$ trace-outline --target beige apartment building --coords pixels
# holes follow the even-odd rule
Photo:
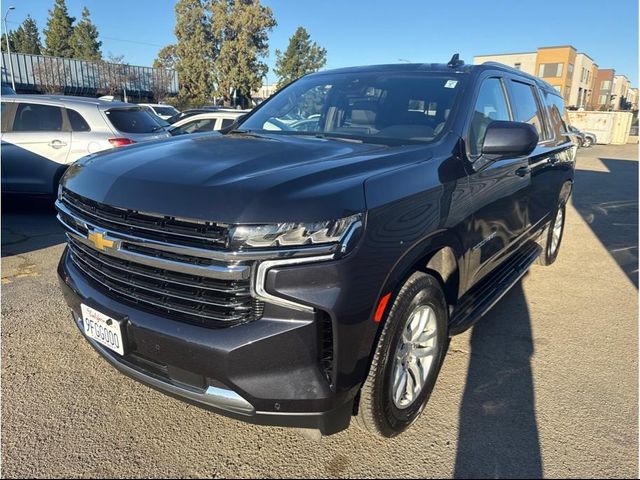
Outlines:
[[[537,52],[527,52],[525,53],[499,54],[478,56],[474,57],[474,64],[481,64],[488,61],[497,62],[504,64],[535,76],[536,72],[536,62]]]
[[[638,88],[629,88],[628,93],[628,101],[631,105],[631,110],[638,110],[639,91]]]
[[[623,101],[628,102],[628,92],[631,87],[630,82],[625,75],[615,75],[613,79],[612,97],[611,104],[611,108],[614,110],[618,110],[625,106],[622,103]]]
[[[511,53],[474,56],[474,64],[481,64],[488,61],[498,62],[537,76],[543,79],[556,88],[562,95],[568,107],[590,109],[620,109],[622,97],[628,100],[630,85],[628,79],[623,75],[616,75],[613,69],[599,70],[598,66],[590,56],[582,52],[578,52],[571,44],[562,46],[542,47],[533,52]]]
[[[577,53],[575,59],[573,80],[570,87],[570,91],[567,104],[579,108],[587,108],[591,105],[598,68],[597,64],[587,54],[581,53]]]

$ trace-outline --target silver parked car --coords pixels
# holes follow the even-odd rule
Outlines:
[[[138,142],[170,137],[162,121],[142,108],[129,103],[104,101],[99,99],[67,96],[14,95],[1,97],[1,177],[3,193],[55,194],[59,180],[68,165],[85,155]]]

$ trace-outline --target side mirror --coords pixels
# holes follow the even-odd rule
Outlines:
[[[492,121],[487,128],[482,148],[482,154],[487,155],[508,156],[513,157],[529,155],[535,148],[539,139],[538,134],[534,126],[527,123],[507,121]]]

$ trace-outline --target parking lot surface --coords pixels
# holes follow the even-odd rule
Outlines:
[[[13,198],[3,199],[2,230],[2,418],[2,476],[7,477],[378,477],[637,477],[638,469],[638,146],[599,146],[579,151],[573,201],[568,211],[565,239],[557,262],[550,268],[534,267],[474,329],[454,338],[430,403],[412,429],[396,439],[384,441],[369,437],[353,425],[349,430],[317,442],[307,440],[292,430],[245,425],[175,400],[120,375],[93,351],[74,325],[58,288],[55,269],[63,248],[63,236],[51,208],[43,203]]]

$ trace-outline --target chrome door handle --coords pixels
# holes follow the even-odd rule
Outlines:
[[[515,171],[516,175],[521,176],[519,177],[524,177],[530,173],[531,171],[530,167],[526,166],[525,167],[521,167],[519,168]]]
[[[63,142],[60,140],[52,140],[48,145],[53,148],[58,149],[63,147],[67,145],[67,143]]]

